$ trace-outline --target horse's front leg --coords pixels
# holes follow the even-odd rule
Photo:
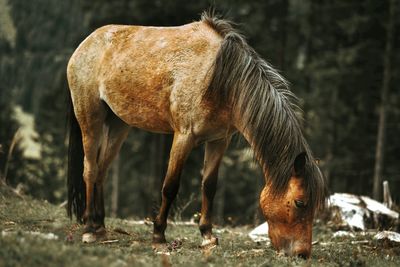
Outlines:
[[[176,196],[179,188],[180,177],[183,166],[186,159],[188,155],[192,149],[194,144],[193,136],[191,134],[187,134],[175,133],[171,150],[167,172],[164,181],[162,189],[162,200],[160,209],[158,214],[154,222],[153,241],[153,247],[158,248],[160,244],[166,243],[165,234],[165,230],[167,226],[167,221],[168,213],[172,203]]]
[[[199,224],[199,228],[203,238],[202,247],[206,247],[211,246],[218,245],[218,240],[212,233],[212,210],[213,202],[216,191],[218,175],[218,171],[221,160],[231,138],[227,138],[206,143],[205,155],[203,172],[202,189],[202,199],[201,218]]]

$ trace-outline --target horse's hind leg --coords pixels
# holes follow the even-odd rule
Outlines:
[[[82,133],[82,139],[84,154],[84,165],[83,178],[85,183],[86,193],[86,197],[85,210],[83,215],[84,229],[84,233],[95,233],[100,226],[96,224],[95,208],[95,195],[100,191],[96,187],[97,178],[99,174],[98,157],[103,138],[102,131],[104,122],[106,115],[106,110],[100,101],[96,101],[92,98],[90,103],[74,103],[76,117],[80,125]],[[83,241],[92,242],[93,240],[87,235],[83,237]]]
[[[202,247],[207,247],[211,245],[218,245],[218,239],[212,235],[212,211],[213,201],[216,191],[217,182],[218,176],[218,171],[221,160],[230,140],[230,136],[229,138],[208,142],[206,144],[204,164],[203,172],[202,189],[202,199],[201,218],[199,224],[199,228],[203,238]]]
[[[175,133],[171,150],[167,172],[164,181],[162,191],[162,201],[159,213],[154,222],[153,241],[153,247],[156,248],[158,244],[166,243],[165,235],[165,231],[167,224],[167,219],[169,210],[172,203],[178,191],[181,171],[183,167],[184,163],[194,144],[193,136],[190,134],[185,134]]]
[[[98,173],[94,188],[94,206],[93,225],[89,225],[88,231],[83,237],[83,241],[87,242],[90,241],[95,241],[97,236],[105,234],[105,226],[104,221],[105,215],[104,204],[103,187],[108,168],[115,157],[118,153],[124,140],[125,140],[129,131],[129,126],[113,114],[111,110],[109,110],[102,129],[102,142],[101,142],[97,157]]]

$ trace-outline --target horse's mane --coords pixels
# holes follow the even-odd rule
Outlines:
[[[238,111],[245,129],[250,135],[256,157],[261,163],[264,173],[268,173],[268,177],[275,195],[280,195],[286,191],[292,173],[295,157],[304,152],[307,156],[304,175],[305,188],[309,198],[310,207],[321,207],[325,199],[326,191],[325,183],[322,174],[315,162],[313,156],[303,135],[300,123],[302,111],[296,104],[297,100],[293,93],[289,90],[288,82],[268,63],[259,56],[247,43],[244,37],[235,30],[231,22],[216,17],[205,12],[202,16],[201,20],[217,32],[223,39],[221,46],[214,63],[214,69],[209,86],[205,93],[204,97],[211,98],[221,104],[226,104]]]

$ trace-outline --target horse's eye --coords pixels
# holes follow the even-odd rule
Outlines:
[[[300,200],[294,200],[295,204],[297,208],[304,208],[305,206],[305,205],[304,201]]]

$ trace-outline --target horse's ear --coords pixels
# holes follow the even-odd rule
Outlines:
[[[304,175],[305,167],[307,156],[305,152],[303,152],[296,156],[296,157],[294,161],[294,172],[296,176],[302,176]]]

